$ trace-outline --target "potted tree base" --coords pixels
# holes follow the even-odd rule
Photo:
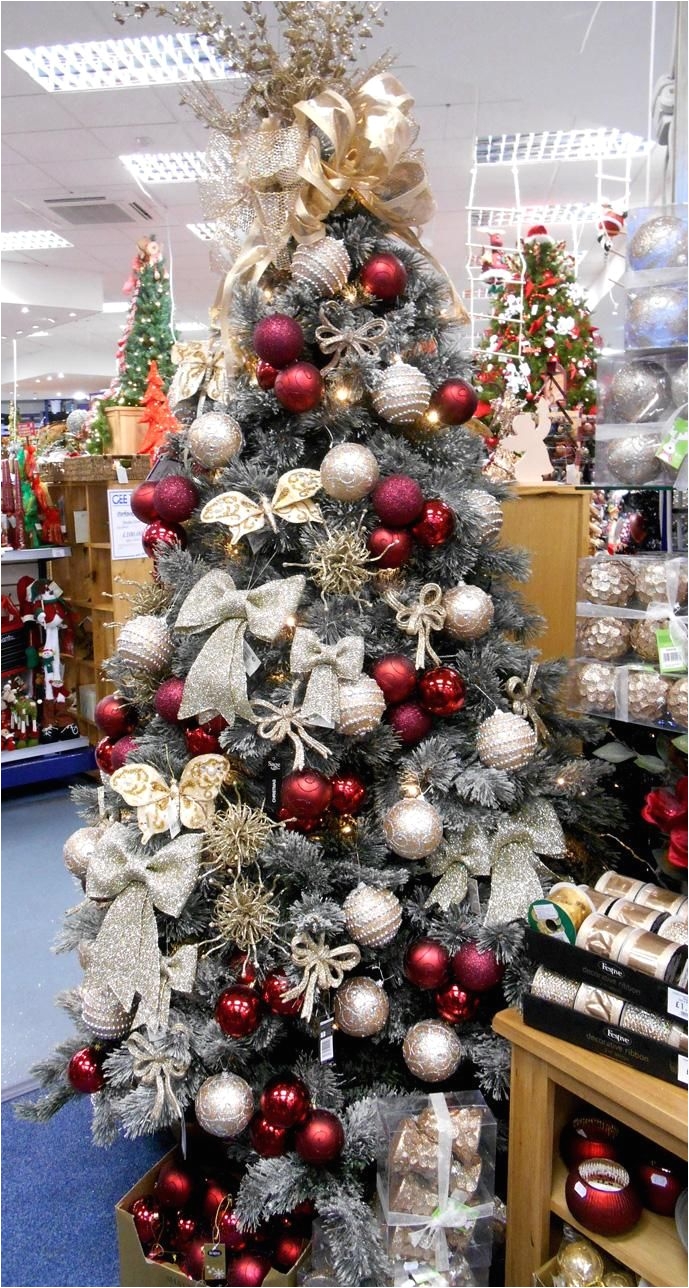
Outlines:
[[[129,455],[137,455],[145,432],[145,426],[141,423],[142,407],[138,406],[112,406],[106,408],[105,412],[110,430],[110,441],[104,448],[104,454],[112,456]]]

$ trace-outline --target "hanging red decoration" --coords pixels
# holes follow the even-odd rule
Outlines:
[[[180,524],[189,519],[198,504],[199,498],[198,490],[192,481],[184,475],[167,475],[156,484],[154,496],[154,507],[159,517],[164,523],[173,524]]]
[[[102,733],[113,739],[117,739],[131,732],[136,724],[136,714],[120,694],[111,694],[101,699],[96,706],[94,716],[95,722]]]
[[[178,713],[182,702],[185,680],[180,677],[170,677],[161,683],[155,695],[154,702],[155,709],[158,715],[169,723],[173,724],[177,723]]]
[[[268,1122],[278,1127],[286,1129],[294,1127],[305,1120],[311,1107],[310,1094],[307,1087],[300,1079],[277,1076],[267,1084],[260,1096],[260,1109],[263,1116]]]
[[[455,714],[464,707],[466,688],[464,681],[458,671],[450,667],[440,666],[426,672],[419,681],[419,700],[426,711],[431,715],[447,718]]]
[[[172,1159],[160,1167],[154,1186],[154,1198],[165,1208],[173,1208],[178,1210],[190,1203],[194,1194],[194,1181],[189,1171]]]
[[[419,544],[426,548],[432,548],[444,545],[452,538],[455,528],[455,514],[451,507],[441,499],[434,498],[424,502],[420,516],[411,529],[413,536]]]
[[[413,542],[410,533],[404,529],[395,529],[381,526],[374,529],[369,536],[367,544],[369,551],[376,561],[378,567],[382,569],[388,569],[399,568],[408,562],[413,550]]]
[[[282,779],[280,805],[298,820],[314,821],[320,817],[330,805],[332,798],[332,785],[324,775],[315,770],[305,769],[291,772]]]
[[[306,362],[299,362],[280,371],[275,382],[274,391],[278,401],[287,411],[293,414],[305,413],[314,409],[320,402],[323,394],[324,384],[321,374],[313,364]]]
[[[96,745],[94,752],[94,757],[98,768],[105,774],[111,774],[114,770],[112,759],[114,744],[113,740],[108,737],[103,737]]]
[[[475,414],[478,402],[478,398],[476,392],[468,382],[458,377],[445,381],[433,395],[431,399],[430,408],[438,413],[440,421],[445,425],[456,425],[463,424]]]
[[[311,1112],[305,1123],[298,1128],[295,1134],[295,1145],[296,1151],[303,1161],[313,1166],[326,1166],[339,1158],[345,1143],[345,1134],[342,1124],[337,1116],[328,1110],[319,1109]]]
[[[413,694],[416,688],[417,678],[416,668],[411,660],[402,654],[389,654],[380,659],[373,665],[371,673],[376,682],[382,690],[387,704],[392,704],[402,702]]]
[[[387,715],[389,724],[405,746],[413,746],[427,736],[433,726],[432,718],[424,708],[417,701],[408,701],[389,708]]]
[[[154,493],[158,484],[153,480],[146,480],[138,485],[130,495],[130,504],[132,512],[141,522],[149,524],[159,517],[154,504]]]
[[[439,942],[429,939],[422,939],[410,944],[404,959],[404,974],[410,983],[421,990],[438,990],[447,982],[449,973],[450,955],[446,948]]]
[[[278,313],[264,318],[253,330],[253,347],[259,358],[277,369],[284,368],[298,359],[304,347],[304,335],[300,324],[293,318],[287,315]]]
[[[278,1271],[285,1273],[289,1271],[302,1254],[306,1246],[306,1238],[285,1231],[277,1236],[274,1244],[272,1260],[273,1264]]]
[[[249,1126],[249,1133],[252,1147],[261,1157],[270,1158],[281,1156],[288,1151],[290,1140],[290,1133],[288,1128],[279,1126],[269,1121],[264,1115],[259,1113],[254,1116]]]
[[[160,519],[156,519],[146,527],[142,535],[142,545],[147,556],[153,560],[157,552],[157,547],[161,545],[169,549],[177,547],[184,549],[187,543],[186,532],[182,527],[176,524],[166,524]]]
[[[218,999],[215,1008],[215,1018],[224,1034],[233,1038],[246,1038],[257,1029],[261,1018],[261,1001],[256,992],[245,985],[233,985],[222,993]]]
[[[434,998],[437,1012],[440,1018],[452,1024],[459,1024],[468,1022],[475,1017],[479,1004],[479,997],[463,989],[457,983],[449,983],[436,992]]]
[[[452,960],[452,971],[454,979],[463,987],[474,992],[484,992],[496,987],[502,980],[505,968],[491,949],[480,950],[475,942],[467,942],[456,951]]]
[[[366,787],[362,780],[352,773],[335,776],[331,780],[332,794],[331,807],[336,813],[354,816],[358,814],[364,805],[366,794]]]
[[[246,1249],[249,1241],[247,1233],[240,1229],[238,1219],[230,1207],[218,1212],[215,1220],[218,1230],[218,1240],[223,1243],[225,1247],[235,1252],[240,1252]]]
[[[161,1207],[151,1194],[137,1199],[131,1204],[130,1211],[134,1219],[135,1228],[140,1241],[145,1249],[147,1245],[160,1241],[163,1225],[163,1216]]]
[[[422,512],[424,499],[419,483],[408,475],[401,474],[389,476],[377,484],[371,495],[371,502],[375,511],[382,523],[394,528],[404,527],[413,524]]]
[[[270,363],[262,359],[257,363],[256,372],[256,377],[258,385],[264,390],[269,390],[273,388],[278,374],[278,369]]]
[[[111,758],[112,772],[123,767],[126,762],[128,756],[133,752],[137,750],[137,745],[135,739],[130,735],[125,735],[114,743],[112,750]]]
[[[101,1090],[105,1084],[105,1080],[102,1068],[105,1052],[90,1046],[81,1049],[74,1053],[69,1062],[67,1073],[67,1077],[71,1086],[75,1091],[85,1094],[93,1094]]]
[[[378,299],[386,302],[395,299],[405,291],[407,284],[407,271],[401,260],[392,253],[376,253],[365,263],[360,273],[360,283],[364,290]]]
[[[301,1012],[302,1001],[301,997],[284,1000],[284,994],[291,990],[292,985],[285,975],[278,973],[271,973],[266,978],[261,989],[261,997],[268,1010],[275,1014],[287,1017],[297,1016]]]
[[[206,725],[184,729],[185,742],[190,755],[194,756],[217,753],[221,750],[218,738],[208,730]]]
[[[249,1252],[245,1252],[228,1260],[226,1283],[232,1285],[236,1288],[258,1288],[263,1282],[271,1268],[271,1262],[268,1257]]]

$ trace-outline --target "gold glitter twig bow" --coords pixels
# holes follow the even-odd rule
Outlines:
[[[345,971],[350,971],[358,965],[361,959],[360,948],[351,943],[332,948],[325,943],[325,934],[321,933],[316,942],[306,931],[294,936],[291,942],[292,960],[304,973],[301,982],[284,994],[285,1002],[303,996],[301,1017],[308,1022],[311,1018],[317,989],[322,992],[339,987],[343,981]]]
[[[554,858],[565,854],[566,846],[565,838],[557,815],[552,805],[541,797],[520,807],[518,813],[502,817],[493,836],[485,835],[477,841],[484,844],[490,861],[491,879],[491,892],[485,919],[486,925],[525,918],[530,904],[535,900],[543,897],[542,878],[553,876],[552,872],[540,861],[539,854]]]
[[[223,401],[226,395],[226,382],[225,359],[221,347],[213,350],[210,345],[202,342],[177,343],[172,346],[171,357],[176,368],[168,394],[168,400],[172,409],[178,403],[192,397],[200,389],[213,401]]]
[[[357,328],[351,326],[340,330],[328,315],[327,304],[322,304],[319,310],[320,325],[315,329],[315,338],[319,348],[325,355],[332,354],[331,360],[321,371],[322,375],[336,368],[345,356],[353,354],[360,358],[376,353],[388,333],[388,325],[386,320],[382,318],[369,317],[367,321]]]
[[[440,659],[432,647],[430,641],[430,632],[443,629],[446,614],[442,604],[442,589],[437,583],[428,583],[420,590],[417,603],[408,605],[392,590],[382,597],[396,612],[396,624],[408,635],[417,637],[417,647],[415,663],[417,669],[424,668],[426,651],[436,664],[440,666]]]
[[[294,751],[293,770],[303,769],[305,761],[304,743],[325,759],[329,758],[330,752],[326,746],[310,735],[305,727],[305,721],[302,708],[296,707],[293,696],[288,703],[278,706],[262,699],[255,700],[253,704],[255,711],[259,708],[268,713],[257,722],[256,732],[258,736],[268,741],[279,744],[288,739],[293,743]]]
[[[237,542],[243,537],[269,526],[273,531],[277,531],[277,519],[294,524],[323,522],[319,506],[310,499],[321,489],[320,471],[308,469],[295,469],[284,474],[278,481],[272,500],[262,495],[257,503],[239,491],[226,492],[214,498],[203,507],[200,514],[201,521],[207,523],[218,522],[229,528],[233,542]]]
[[[311,673],[301,708],[301,720],[334,728],[340,719],[340,681],[355,681],[361,675],[364,659],[364,640],[358,636],[346,636],[333,645],[323,644],[313,630],[299,627],[295,632],[290,657],[290,669],[294,675]]]
[[[133,1059],[133,1073],[139,1084],[155,1088],[155,1101],[147,1116],[147,1126],[154,1130],[182,1117],[182,1110],[173,1087],[173,1080],[179,1082],[185,1077],[191,1060],[188,1054],[172,1054],[163,1050],[138,1031],[131,1034],[124,1045],[129,1049]],[[181,1026],[175,1026],[181,1032]]]
[[[179,719],[185,719],[208,710],[216,710],[232,726],[237,715],[254,723],[255,719],[248,697],[244,648],[246,631],[269,643],[280,633],[289,617],[295,613],[305,586],[305,578],[300,575],[270,582],[250,590],[237,590],[231,576],[221,571],[214,571],[205,575],[190,592],[182,606],[175,625],[177,631],[195,634],[216,628],[190,669],[185,684]]]
[[[169,784],[153,766],[146,764],[125,765],[111,776],[110,787],[122,797],[127,804],[137,808],[137,819],[144,845],[154,835],[169,831],[173,839],[183,826],[191,830],[204,830],[214,812],[215,800],[221,789],[228,767],[228,761],[224,756],[213,753],[193,758],[186,766],[178,783],[173,778]]]
[[[514,676],[507,680],[505,687],[506,692],[511,700],[511,706],[513,713],[530,720],[539,739],[543,743],[549,740],[550,734],[538,712],[532,694],[533,686],[538,669],[538,663],[531,663],[526,682],[518,676]]]

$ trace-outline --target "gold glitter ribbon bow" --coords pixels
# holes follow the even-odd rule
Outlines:
[[[268,714],[259,719],[256,729],[257,736],[279,745],[288,738],[293,745],[294,749],[293,771],[303,768],[305,762],[304,743],[325,759],[329,758],[330,752],[328,748],[309,734],[306,728],[302,709],[296,707],[293,699],[279,707],[263,699],[254,700],[254,710],[260,708]]]
[[[295,613],[305,587],[305,578],[300,575],[270,582],[250,590],[238,590],[229,574],[216,570],[205,575],[190,592],[182,606],[175,625],[177,631],[195,634],[213,629],[213,633],[190,669],[185,684],[179,718],[184,719],[209,710],[218,711],[231,727],[238,715],[254,723],[255,719],[248,695],[245,656],[245,636],[247,631],[263,641],[272,642],[284,627],[288,618]],[[249,664],[259,663],[249,649]]]
[[[182,1117],[182,1109],[176,1096],[172,1083],[184,1079],[191,1061],[189,1055],[180,1053],[176,1055],[163,1050],[138,1031],[130,1035],[125,1044],[132,1056],[134,1076],[140,1085],[155,1088],[155,1101],[147,1116],[147,1127],[155,1129]]]
[[[491,862],[483,829],[470,828],[465,832],[460,843],[451,841],[443,844],[426,859],[426,865],[431,875],[439,879],[427,899],[426,906],[437,905],[446,912],[453,903],[460,904],[467,894],[470,878],[490,875]]]
[[[300,1015],[307,1022],[312,1018],[316,989],[322,992],[339,987],[343,981],[345,972],[354,969],[362,958],[358,947],[351,943],[332,948],[325,943],[325,936],[322,932],[316,942],[306,931],[294,936],[291,942],[292,961],[304,971],[301,982],[283,995],[285,1001],[304,996]]]
[[[430,642],[430,632],[442,630],[445,620],[445,611],[442,605],[442,589],[437,583],[428,583],[421,589],[416,603],[408,605],[394,592],[390,591],[382,597],[396,612],[396,624],[408,635],[417,637],[417,647],[415,663],[417,669],[423,668],[425,664],[426,651],[436,664],[440,666],[440,659],[433,649]]]
[[[208,344],[201,342],[176,343],[172,346],[171,357],[176,369],[167,395],[171,407],[182,401],[190,398],[201,389],[214,401],[223,401],[226,394],[225,358],[221,348],[212,351]]]
[[[527,680],[523,681],[520,677],[514,676],[506,681],[505,690],[511,701],[512,712],[517,715],[530,720],[540,742],[544,743],[549,740],[550,735],[546,726],[538,713],[532,694],[533,686],[538,669],[538,664],[532,663],[529,669]]]
[[[566,844],[560,823],[554,808],[548,801],[539,798],[524,805],[516,814],[502,817],[494,834],[485,838],[491,871],[491,892],[485,918],[485,925],[524,919],[532,901],[543,897],[542,878],[552,877],[553,873],[541,862],[539,855],[557,857],[565,854]]]
[[[198,956],[198,949],[196,945],[181,945],[171,956],[161,958],[160,967],[160,985],[158,1007],[154,1024],[148,1026],[163,1029],[167,1029],[171,999],[171,990],[188,994],[192,991],[196,975]],[[136,1018],[140,1017],[140,1010]]]
[[[295,524],[311,522],[322,523],[322,516],[318,505],[310,499],[321,489],[320,471],[308,469],[295,469],[284,474],[278,481],[272,500],[262,495],[257,503],[239,491],[224,492],[210,501],[201,509],[200,520],[206,523],[218,522],[229,528],[234,542],[268,526],[276,533],[278,519]]]
[[[313,630],[299,627],[295,632],[290,657],[290,669],[294,675],[311,673],[301,708],[300,719],[334,729],[340,718],[340,681],[355,681],[361,674],[364,661],[364,640],[358,636],[346,636],[332,646],[323,644]]]
[[[155,908],[168,916],[178,917],[196,884],[203,841],[200,833],[184,833],[152,855],[131,850],[128,828],[116,823],[102,835],[90,861],[86,881],[86,894],[91,899],[112,901],[94,943],[85,978],[85,986],[110,987],[125,1011],[131,1010],[136,994],[141,1000],[136,1022],[154,1022],[159,1007],[161,983],[161,968]]]
[[[385,319],[371,317],[358,328],[352,327],[340,328],[329,318],[326,304],[322,304],[319,310],[320,325],[315,329],[315,339],[322,353],[333,355],[330,361],[321,371],[322,375],[336,368],[345,356],[353,354],[361,358],[369,354],[375,354],[390,330]]]

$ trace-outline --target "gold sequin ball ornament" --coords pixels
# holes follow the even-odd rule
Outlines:
[[[205,1079],[196,1096],[194,1104],[197,1121],[202,1130],[220,1138],[229,1138],[237,1136],[245,1129],[254,1113],[254,1100],[250,1085],[242,1078],[226,1071]]]
[[[683,677],[673,683],[667,701],[669,715],[675,724],[683,728],[687,728],[688,682],[687,678]]]
[[[480,489],[468,489],[461,494],[461,501],[468,504],[474,528],[481,543],[493,542],[500,533],[503,523],[503,513],[501,503],[488,492]]]
[[[387,1022],[389,1011],[389,1000],[384,990],[366,977],[354,977],[343,984],[336,994],[333,1011],[336,1025],[346,1035],[357,1038],[371,1037],[381,1032]]]
[[[615,558],[593,559],[585,570],[581,587],[583,594],[589,602],[608,605],[625,606],[634,594],[635,580],[633,569],[622,560]]]
[[[117,644],[117,655],[133,666],[157,675],[166,670],[171,662],[173,651],[172,635],[164,619],[152,616],[133,617],[122,627]]]
[[[662,468],[656,454],[662,440],[658,434],[637,434],[609,441],[607,459],[608,470],[615,481],[639,486],[649,483],[658,476]]]
[[[133,1015],[132,1012],[126,1012],[110,988],[93,986],[82,990],[82,1020],[96,1038],[105,1041],[116,1041],[130,1032]]]
[[[100,826],[80,828],[70,835],[64,843],[63,852],[63,858],[66,869],[83,884],[85,880],[89,864],[93,855],[99,839],[104,829]]]
[[[459,641],[472,641],[480,638],[492,627],[494,616],[494,606],[491,597],[478,586],[461,584],[445,592],[442,603],[445,613],[444,631]]]
[[[326,494],[334,499],[345,502],[354,502],[362,499],[372,491],[379,479],[379,467],[375,456],[365,445],[351,442],[335,445],[324,457],[320,467],[321,485]]]
[[[389,424],[404,427],[414,425],[419,418],[427,410],[431,394],[430,383],[419,369],[407,363],[395,363],[384,372],[373,395],[373,406],[376,414]]]
[[[477,752],[482,763],[490,767],[505,770],[516,770],[525,766],[533,757],[537,748],[537,736],[531,725],[522,717],[512,713],[498,710],[478,727],[476,743]]]
[[[383,832],[390,849],[399,856],[411,860],[420,860],[431,854],[439,846],[443,836],[443,821],[438,809],[421,796],[401,799],[387,811],[383,821]]]
[[[607,665],[591,662],[578,667],[576,673],[575,689],[577,697],[585,709],[598,711],[608,714],[615,712],[615,668]]]
[[[652,603],[668,603],[669,595],[674,588],[670,584],[671,579],[668,563],[662,560],[651,560],[639,559],[635,579],[636,597],[645,608]],[[678,605],[685,606],[687,599],[687,575],[686,564],[681,564],[680,568],[677,587],[675,592]]]
[[[654,671],[641,670],[637,671],[630,669],[628,675],[628,711],[630,718],[646,721],[653,723],[663,718],[666,713],[671,684],[669,680]]]
[[[380,724],[386,709],[386,704],[383,692],[372,677],[361,675],[356,681],[345,681],[340,684],[340,706],[341,714],[336,726],[337,732],[350,737],[361,737],[377,728]]]
[[[291,270],[294,280],[301,285],[308,285],[323,296],[333,296],[346,285],[351,271],[351,260],[345,245],[342,241],[328,236],[313,245],[299,245],[292,258]]]
[[[362,947],[381,947],[392,941],[399,931],[402,919],[402,908],[399,900],[390,890],[373,887],[360,883],[346,898],[343,907],[346,931],[351,938]]]
[[[462,1057],[462,1049],[459,1039],[451,1026],[440,1021],[426,1020],[411,1026],[404,1039],[402,1051],[404,1061],[411,1073],[421,1081],[430,1083],[441,1082],[452,1076],[456,1072]]]
[[[658,652],[657,631],[668,627],[670,618],[654,618],[648,619],[644,618],[633,623],[630,636],[630,645],[637,655],[646,661],[658,662]]]
[[[189,447],[194,460],[206,469],[217,469],[225,465],[240,452],[243,442],[241,427],[235,419],[224,412],[210,411],[198,416],[191,426],[189,432]]]
[[[604,1267],[604,1261],[597,1249],[586,1239],[577,1239],[564,1243],[558,1254],[557,1261],[558,1267],[562,1274],[565,1284],[584,1288],[601,1283]]]
[[[577,623],[577,650],[579,655],[603,661],[611,661],[619,658],[628,653],[631,629],[631,623],[623,619],[605,616],[606,617],[579,619]]]

